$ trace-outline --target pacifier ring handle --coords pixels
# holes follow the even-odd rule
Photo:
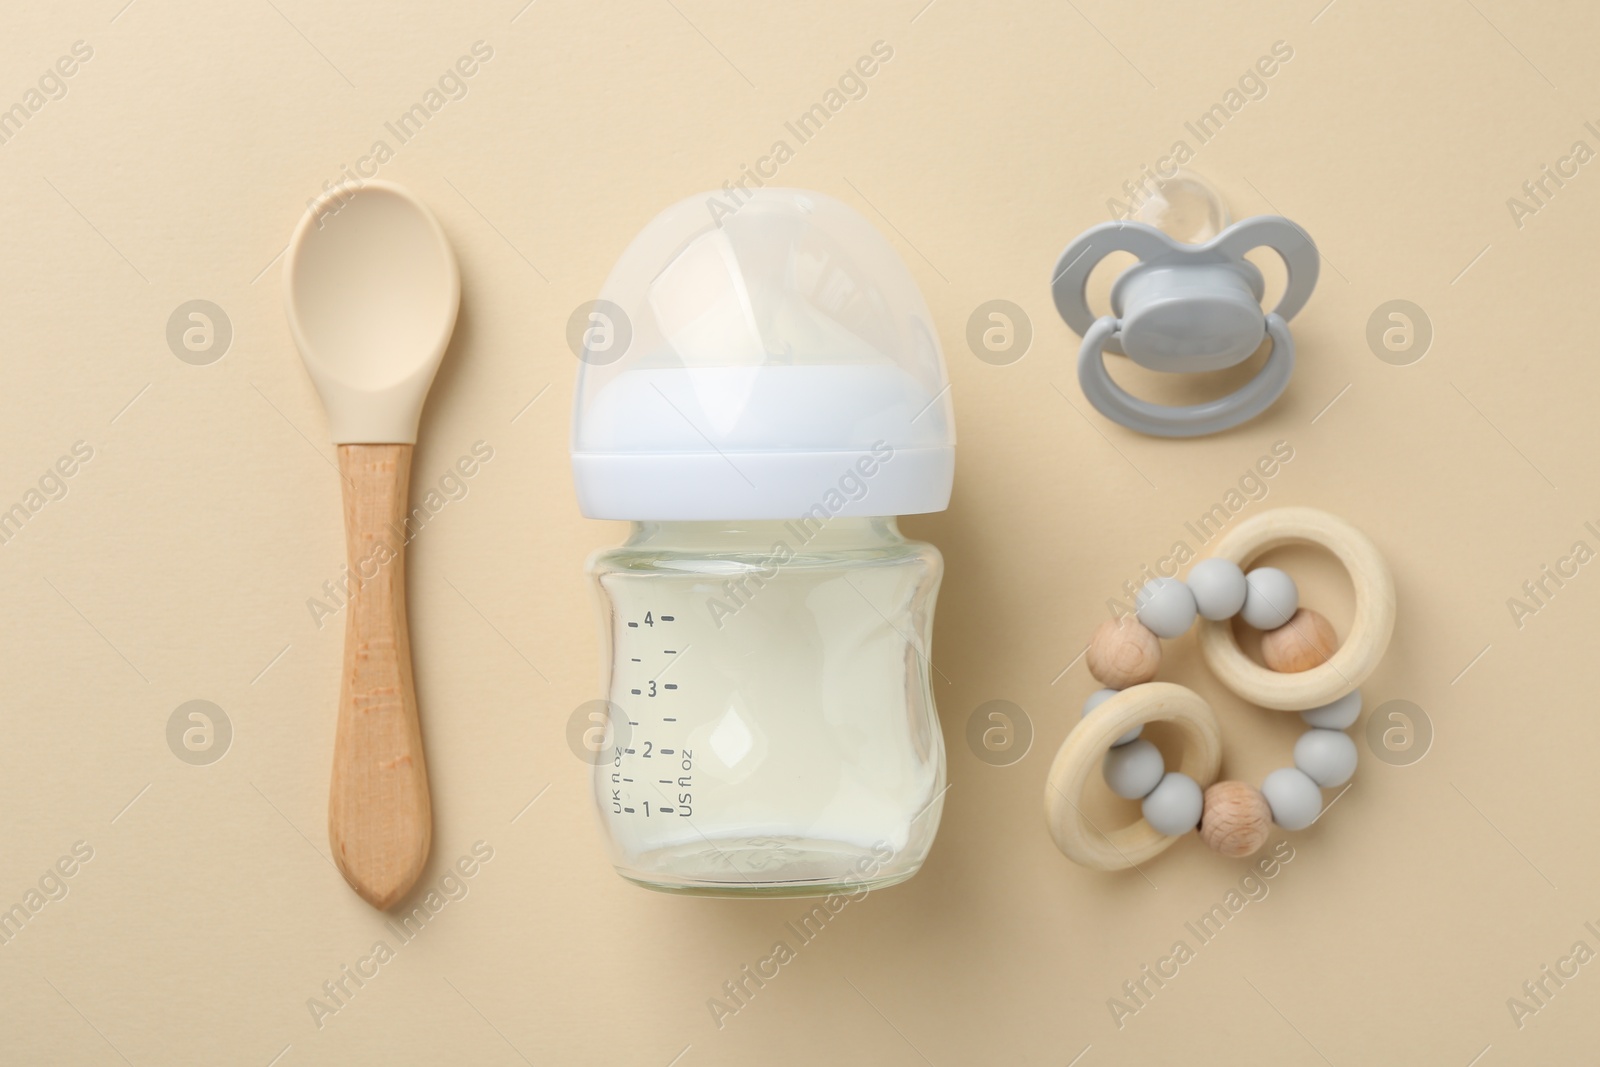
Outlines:
[[[1288,384],[1294,365],[1294,342],[1284,318],[1274,312],[1266,315],[1266,331],[1273,345],[1266,363],[1250,382],[1224,397],[1188,406],[1156,404],[1133,396],[1111,379],[1104,362],[1104,349],[1120,325],[1115,316],[1101,316],[1084,334],[1078,361],[1079,383],[1086,397],[1101,414],[1130,429],[1149,435],[1173,438],[1202,436],[1233,428],[1255,417],[1276,401]]]

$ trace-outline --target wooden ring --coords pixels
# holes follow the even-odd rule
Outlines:
[[[1193,690],[1171,683],[1149,682],[1118,692],[1075,725],[1056,755],[1049,772],[1045,792],[1045,812],[1050,833],[1062,852],[1080,865],[1107,871],[1135,866],[1159,854],[1179,838],[1161,834],[1143,818],[1109,833],[1100,831],[1083,815],[1079,801],[1091,776],[1098,774],[1104,757],[1116,739],[1134,727],[1158,721],[1171,722],[1182,734],[1184,745],[1178,771],[1191,777],[1204,789],[1215,780],[1220,768],[1222,749],[1220,728],[1210,706]]]
[[[1298,711],[1324,706],[1352,692],[1373,673],[1389,645],[1396,619],[1396,595],[1390,570],[1371,540],[1345,521],[1317,509],[1294,506],[1261,513],[1222,534],[1211,556],[1229,560],[1243,569],[1267,551],[1287,544],[1302,543],[1320,547],[1335,556],[1348,572],[1355,590],[1355,610],[1350,634],[1334,655],[1321,665],[1300,673],[1278,673],[1253,662],[1240,649],[1230,621],[1202,621],[1198,639],[1201,653],[1210,670],[1229,690],[1250,703],[1277,710]]]

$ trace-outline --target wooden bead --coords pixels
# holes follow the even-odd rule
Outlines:
[[[1092,676],[1107,688],[1121,690],[1153,680],[1159,669],[1161,658],[1160,640],[1153,632],[1131,616],[1104,621],[1094,632],[1086,654],[1087,665]]]
[[[1286,625],[1264,634],[1261,647],[1263,658],[1270,669],[1282,673],[1299,673],[1322,665],[1330,659],[1339,646],[1336,632],[1326,618],[1312,609],[1299,608]]]
[[[1265,844],[1271,828],[1271,810],[1262,792],[1247,784],[1235,781],[1221,781],[1210,786],[1204,791],[1203,808],[1199,830],[1206,844],[1221,855],[1231,858],[1241,858],[1253,854]]]

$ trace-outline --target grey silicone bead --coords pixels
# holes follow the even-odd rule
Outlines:
[[[1321,707],[1301,711],[1300,716],[1307,725],[1319,728],[1341,730],[1348,729],[1360,715],[1362,700],[1359,690],[1353,690],[1349,694]]]
[[[1229,559],[1211,558],[1199,562],[1191,570],[1186,580],[1196,603],[1198,613],[1207,620],[1218,621],[1229,619],[1238,614],[1243,607],[1246,599],[1247,583],[1243,571]]]
[[[1312,824],[1320,814],[1322,807],[1321,791],[1316,782],[1303,771],[1294,767],[1275,769],[1263,782],[1261,789],[1271,811],[1274,823],[1287,830],[1300,830]]]
[[[1154,790],[1142,802],[1142,813],[1147,822],[1160,833],[1170,836],[1176,836],[1194,830],[1200,821],[1203,810],[1203,795],[1198,783],[1188,776],[1179,772],[1172,772],[1164,775]]]
[[[1090,694],[1083,705],[1082,717],[1086,717],[1107,700],[1116,695],[1120,690],[1104,688]],[[1135,726],[1112,743],[1114,747],[1125,745],[1137,739],[1142,732],[1142,726]]]
[[[1190,628],[1196,616],[1195,598],[1187,585],[1178,579],[1166,577],[1157,577],[1146,583],[1136,598],[1138,620],[1159,637],[1166,639],[1178,638]]]
[[[1102,767],[1104,778],[1109,788],[1117,795],[1126,799],[1139,799],[1146,796],[1161,782],[1164,772],[1164,760],[1156,746],[1145,740],[1136,740],[1131,743],[1110,749],[1105,756]]]
[[[1252,570],[1246,577],[1247,591],[1242,613],[1245,622],[1258,630],[1269,631],[1285,625],[1298,609],[1298,591],[1292,577],[1277,568],[1263,567]]]
[[[1294,746],[1294,764],[1322,788],[1334,788],[1348,781],[1356,769],[1358,758],[1355,742],[1341,730],[1314,728],[1303,733]]]

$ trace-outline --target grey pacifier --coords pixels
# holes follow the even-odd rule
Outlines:
[[[1278,216],[1257,216],[1237,222],[1203,244],[1184,244],[1151,226],[1134,222],[1108,222],[1085,231],[1064,250],[1053,273],[1052,292],[1056,307],[1069,326],[1083,338],[1078,361],[1079,381],[1086,397],[1100,413],[1137,432],[1164,437],[1194,437],[1240,425],[1269,407],[1284,391],[1294,366],[1294,347],[1287,323],[1308,301],[1319,275],[1320,257],[1312,240],[1297,224]],[[1163,372],[1197,373],[1228,368],[1247,360],[1267,335],[1273,340],[1269,359],[1253,379],[1228,396],[1189,406],[1158,405],[1135,397],[1112,381],[1102,353],[1124,354],[1140,366]],[[1087,303],[1085,289],[1090,273],[1108,254],[1129,251],[1141,260],[1116,278],[1111,296],[1113,314],[1096,318]],[[1242,257],[1255,247],[1269,247],[1282,257],[1289,275],[1284,293],[1274,310],[1264,315],[1260,305],[1265,286],[1260,270]]]

